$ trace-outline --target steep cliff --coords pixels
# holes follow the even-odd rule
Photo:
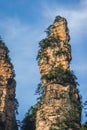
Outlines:
[[[38,104],[38,108],[36,118],[36,130],[78,130],[80,129],[81,113],[81,103],[79,93],[77,88],[78,82],[77,84],[77,79],[73,72],[73,71],[70,70],[70,62],[72,58],[71,55],[71,47],[69,43],[70,37],[66,19],[59,16],[57,16],[52,25],[48,27],[47,31],[46,29],[47,34],[47,38],[46,38],[41,41],[40,40],[39,47],[40,47],[37,58],[40,70],[41,78],[41,83],[38,88],[37,91],[37,92],[41,94],[40,100]]]
[[[15,76],[12,63],[10,61],[9,54],[8,56],[9,51],[4,42],[0,39],[0,130],[17,130],[17,125],[16,120],[15,113],[17,102],[16,98],[15,97],[15,93],[16,83],[14,77]]]

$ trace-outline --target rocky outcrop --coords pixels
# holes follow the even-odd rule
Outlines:
[[[59,16],[58,15],[52,25],[48,27],[47,32],[47,38],[46,38],[41,41],[40,40],[39,47],[40,47],[37,58],[40,70],[41,76],[41,80],[42,82],[38,89],[39,89],[39,93],[41,91],[42,96],[41,94],[40,100],[38,104],[38,109],[36,117],[36,130],[78,130],[80,129],[81,113],[81,103],[79,93],[77,87],[77,79],[73,72],[73,71],[70,70],[70,62],[72,58],[71,55],[71,47],[69,43],[70,38],[69,36],[69,32],[66,19]]]
[[[15,76],[12,63],[11,64],[10,59],[8,55],[9,50],[8,49],[5,45],[5,43],[3,43],[3,42],[0,38],[0,130],[17,130],[17,126],[15,114],[16,104],[17,106],[17,101],[15,97],[15,93],[16,83],[14,77]]]

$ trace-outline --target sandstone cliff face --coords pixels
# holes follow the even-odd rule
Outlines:
[[[67,23],[66,19],[58,16],[55,20],[53,24],[47,29],[48,37],[42,40],[39,45],[40,45],[40,49],[38,55],[38,59],[41,76],[43,91],[43,93],[39,103],[39,105],[36,118],[36,130],[78,130],[80,129],[81,111],[81,105],[80,98],[77,87],[75,86],[77,85],[76,78],[72,71],[70,71],[70,64],[69,66],[71,59],[71,47],[68,42],[69,42],[69,36],[68,32]]]
[[[5,45],[1,39],[0,40],[0,130],[17,130],[17,125],[15,115],[15,102],[16,104],[15,100],[16,102],[15,95],[15,91],[16,83],[14,79],[14,72],[13,67],[10,61],[8,54],[8,49]]]

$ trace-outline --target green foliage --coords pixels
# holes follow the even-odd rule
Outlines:
[[[0,130],[5,130],[5,122],[2,122],[2,113],[0,111]]]
[[[1,120],[0,122],[0,130],[5,130],[5,122],[4,124]]]
[[[19,114],[18,111],[19,104],[17,99],[15,98],[14,102],[15,106],[15,113],[18,114]]]
[[[72,110],[74,109],[69,110],[65,108],[63,110],[61,106],[61,111],[63,114],[61,119],[59,116],[56,120],[56,122],[52,124],[50,130],[66,130],[70,128],[72,129],[72,128],[76,130],[77,127],[77,130],[78,130],[78,128],[77,124],[79,124],[79,120],[80,120],[76,111],[76,109]]]
[[[87,118],[87,97],[86,99],[83,106],[85,111],[85,115]]]
[[[42,58],[44,58],[42,59],[48,58],[46,52],[45,54],[45,49],[49,47],[54,48],[54,47],[58,47],[58,51],[55,52],[55,56],[58,56],[65,55],[68,61],[70,62],[72,58],[71,57],[71,46],[67,43],[66,42],[62,42],[62,43],[56,38],[52,37],[47,37],[49,38],[46,38],[40,41],[39,46],[40,50],[39,48],[38,54],[36,60],[37,58],[38,64]],[[63,43],[63,47],[64,46],[62,49],[61,44]]]
[[[83,123],[80,130],[87,130],[87,123],[86,121],[84,124]]]
[[[58,39],[53,37],[48,37],[50,38],[46,38],[40,41],[39,44],[39,48],[40,48],[38,52],[37,58],[36,59],[38,62],[39,64],[40,59],[46,55],[42,55],[44,54],[42,53],[44,49],[46,49],[48,47],[52,47],[52,48],[57,46],[58,48],[60,45],[60,43]]]
[[[42,83],[39,83],[37,88],[35,92],[36,95],[38,95],[40,96],[36,99],[41,100],[42,99],[44,91],[44,87],[43,87]]]
[[[0,48],[6,51],[5,60],[5,62],[11,65],[11,68],[13,73],[13,77],[15,77],[15,73],[13,64],[11,62],[11,58],[9,56],[9,50],[1,38],[0,39]]]
[[[84,103],[83,102],[83,107],[85,114],[86,118],[87,116],[87,97]],[[80,130],[87,130],[87,123],[86,121],[84,124],[83,123]]]
[[[55,26],[51,25],[46,29],[45,33],[46,32],[48,36],[49,36],[51,32],[51,28],[55,28],[53,27]],[[62,17],[60,16],[56,16],[56,17],[53,24],[56,22],[59,22],[60,21]]]
[[[62,16],[56,16],[55,20],[54,20],[53,24],[57,22],[60,22],[62,18],[65,22],[66,26],[65,25],[65,30],[68,36],[68,40],[67,38],[68,42],[70,40],[70,36],[68,35],[69,29],[67,27],[67,23],[66,19],[61,17]],[[46,32],[48,37],[50,37],[51,31],[54,27],[55,29],[55,26],[54,25],[50,25],[46,30],[45,32]],[[59,24],[59,26],[60,26],[60,25]]]
[[[54,23],[60,21],[62,17],[60,16],[56,16],[55,21],[54,19]]]
[[[52,124],[51,129],[52,130],[54,130],[55,126],[60,128],[56,130],[66,130],[70,128],[73,129],[78,130],[79,125],[78,127],[77,125],[81,122],[81,116],[82,106],[80,96],[78,100],[75,98],[75,93],[78,93],[78,89],[76,87],[72,87],[71,89],[70,87],[69,93],[69,97],[65,98],[68,99],[64,101],[63,99],[62,102],[60,109],[59,107],[57,113],[63,116],[57,117],[56,122]]]
[[[68,128],[74,128],[75,129],[77,124],[79,124],[79,120],[80,120],[76,110],[70,110],[66,113],[68,114],[65,114],[65,120],[63,122],[67,127]]]
[[[32,107],[31,107],[26,114],[24,120],[23,118],[21,129],[24,130],[36,130],[36,116],[37,110],[36,106]]]
[[[51,29],[54,28],[54,25],[51,25],[47,28],[46,33],[48,34],[47,38],[43,39],[39,42],[39,48],[40,48],[38,52],[37,58],[36,58],[38,62],[39,63],[41,59],[45,57],[46,56],[44,52],[44,55],[43,52],[46,48],[51,47],[51,48],[58,47],[59,49],[56,53],[56,55],[61,56],[62,55],[66,55],[68,61],[71,61],[72,57],[71,59],[71,46],[67,43],[69,40],[70,39],[68,35],[68,41],[64,42],[66,41],[62,41],[64,44],[64,48],[61,48],[61,40],[60,42],[59,38],[56,38],[52,36],[49,36],[51,32]],[[57,16],[55,19],[54,23],[60,21],[61,19],[61,16]],[[65,31],[66,29],[66,32],[68,32],[68,28],[66,27]],[[66,24],[67,24],[67,22],[63,17],[62,19],[64,19]]]
[[[44,80],[48,81],[46,82],[51,82],[51,81],[59,84],[68,85],[66,84],[77,85],[78,84],[76,80],[77,80],[76,76],[75,76],[73,71],[68,70],[64,70],[62,66],[58,66],[60,67],[56,67],[47,74],[44,74],[41,79]]]
[[[39,43],[39,47],[43,49],[44,49],[51,46],[52,47],[60,46],[60,42],[57,38],[51,37],[47,37],[49,38],[46,38],[40,41]]]
[[[57,52],[56,53],[56,57],[58,55],[59,56],[63,55],[66,56],[67,60],[70,62],[72,58],[71,55],[71,46],[68,44],[64,42],[63,43],[63,47],[65,48],[61,48],[61,46]]]
[[[9,51],[5,44],[0,37],[0,48],[4,49],[8,54],[9,52]]]

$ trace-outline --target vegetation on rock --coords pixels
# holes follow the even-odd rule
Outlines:
[[[61,47],[61,43],[57,38],[51,37],[47,37],[49,38],[46,38],[40,41],[39,44],[39,48],[40,48],[38,52],[37,58],[36,58],[38,62],[39,63],[42,58],[47,57],[48,56],[44,53],[45,49],[49,48],[48,47],[52,48],[56,48],[54,47],[58,48],[58,51],[55,52],[55,56],[58,56],[65,55],[68,61],[70,62],[72,58],[70,54],[71,52],[71,48],[70,44],[68,44],[67,42],[63,42],[62,41],[64,48]]]
[[[16,94],[15,93],[16,86],[16,82],[14,78],[15,76],[14,67],[9,56],[9,51],[7,47],[1,38],[0,39],[0,130],[12,130],[14,128],[16,130],[18,130],[17,125],[16,118],[16,114],[18,114],[18,102],[16,98],[15,99]]]
[[[64,70],[62,66],[57,66],[59,67],[56,67],[47,74],[43,75],[41,79],[44,80],[45,80],[49,83],[50,82],[52,82],[65,85],[72,84],[70,85],[75,85],[76,86],[78,84],[76,80],[77,80],[76,76],[75,76],[73,71],[67,70],[66,69]]]
[[[86,121],[84,124],[83,123],[80,130],[87,130],[87,123]]]
[[[1,50],[5,51],[5,62],[8,64],[10,64],[13,74],[13,77],[15,77],[15,73],[13,63],[12,65],[11,58],[9,56],[9,50],[1,38],[0,39],[0,50],[3,49]],[[3,52],[2,51],[2,53],[3,53]]]
[[[24,120],[23,118],[21,129],[24,130],[36,130],[36,114],[37,110],[36,106],[34,106],[30,108],[26,114]]]
[[[33,107],[29,110],[24,119],[22,123],[22,130],[26,130],[30,129],[31,130],[36,130],[34,129],[40,130],[40,127],[44,130],[49,127],[49,130],[78,130],[80,129],[81,121],[81,115],[82,107],[81,100],[77,87],[78,84],[77,79],[73,71],[70,70],[69,65],[72,58],[71,55],[71,47],[68,43],[70,39],[68,32],[67,21],[63,18],[59,16],[57,16],[54,21],[53,25],[50,25],[46,31],[47,35],[47,38],[43,39],[39,42],[39,49],[37,57],[37,60],[40,67],[41,78],[41,82],[38,86],[36,90],[36,94],[39,94],[39,101],[40,107],[39,109],[35,109],[35,107]],[[36,125],[36,119],[38,123]],[[43,125],[47,124],[46,125],[46,126]]]

